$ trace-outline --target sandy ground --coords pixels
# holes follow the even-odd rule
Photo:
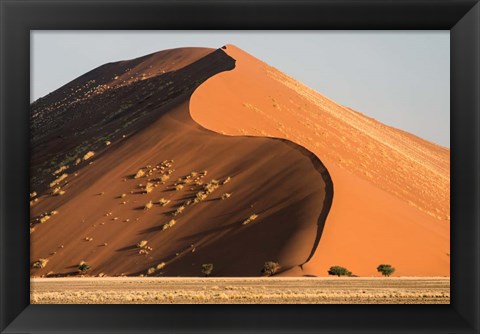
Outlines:
[[[409,277],[373,278],[295,278],[291,277],[273,278],[134,278],[130,277],[96,278],[36,278],[31,280],[31,303],[37,304],[178,304],[220,303],[225,304],[295,304],[450,304],[450,278],[427,278]]]

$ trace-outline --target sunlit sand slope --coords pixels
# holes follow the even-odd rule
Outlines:
[[[233,136],[246,135],[264,137],[286,138],[314,152],[324,164],[332,177],[334,188],[334,200],[319,245],[313,257],[302,269],[298,268],[285,274],[297,275],[302,274],[327,275],[328,268],[333,265],[344,265],[355,274],[365,276],[378,275],[375,268],[382,263],[390,263],[397,268],[396,275],[439,276],[449,276],[450,254],[450,202],[449,150],[397,129],[390,127],[336,103],[232,45],[228,45],[224,51],[237,61],[234,70],[215,75],[199,87],[192,96],[190,107],[193,119],[203,126],[219,133]]]

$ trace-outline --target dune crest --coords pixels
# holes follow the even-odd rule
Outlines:
[[[375,269],[380,263],[390,263],[397,268],[396,275],[429,276],[449,276],[450,260],[450,199],[449,150],[397,129],[390,127],[334,102],[234,46],[228,44],[223,51],[236,60],[235,70],[220,73],[210,78],[195,91],[190,101],[190,111],[194,120],[206,128],[225,135],[285,138],[302,146],[314,153],[325,165],[333,180],[335,196],[319,245],[313,257],[303,267],[303,274],[326,275],[329,267],[333,265],[347,266],[355,274],[363,276],[379,275]],[[292,271],[292,275],[298,275],[299,271]]]

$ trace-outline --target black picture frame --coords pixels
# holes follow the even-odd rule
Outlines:
[[[259,332],[284,333],[318,332],[353,333],[357,332],[422,333],[479,333],[480,308],[479,281],[479,203],[480,47],[480,4],[473,0],[400,0],[380,1],[375,0],[299,1],[288,0],[268,1],[144,1],[0,0],[1,47],[0,116],[0,238],[0,329],[1,333],[74,332],[80,333],[135,332],[206,332]],[[90,30],[241,29],[314,29],[403,30],[407,29],[450,30],[451,44],[451,305],[64,305],[29,305],[29,234],[28,230],[29,200],[29,141],[30,29]]]

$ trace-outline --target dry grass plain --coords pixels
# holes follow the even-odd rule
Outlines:
[[[288,277],[268,278],[161,278],[115,277],[102,278],[94,277],[83,277],[79,278],[31,278],[31,304],[202,304],[206,303],[235,304],[446,304],[450,303],[450,278],[431,277],[427,278],[412,277],[370,278],[328,278],[310,277],[292,278]]]

